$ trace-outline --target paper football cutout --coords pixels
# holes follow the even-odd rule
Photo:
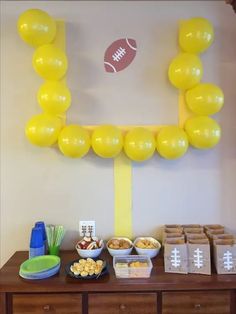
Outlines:
[[[113,72],[118,72],[124,69],[129,65],[130,65],[134,58],[136,54],[136,48],[137,50],[136,42],[134,39],[124,38],[123,39],[119,39],[115,41],[109,46],[105,52],[104,59],[104,65],[106,72],[115,73]]]

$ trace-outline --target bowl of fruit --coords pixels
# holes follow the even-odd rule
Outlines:
[[[159,252],[161,248],[161,246],[160,242],[155,239],[151,237],[139,237],[135,239],[134,244],[135,249],[138,255],[147,255],[151,258],[154,258]]]
[[[112,237],[107,243],[107,248],[111,256],[126,255],[130,255],[133,248],[133,244],[131,240],[127,238],[121,237]]]
[[[86,237],[86,236],[76,244],[76,247],[75,247],[79,255],[83,258],[94,258],[98,257],[101,253],[104,247],[104,245],[103,240],[99,239],[96,237]]]

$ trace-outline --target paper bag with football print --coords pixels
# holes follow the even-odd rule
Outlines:
[[[164,262],[165,272],[187,274],[188,272],[188,263],[187,246],[184,240],[185,239],[166,239],[164,249]]]
[[[205,237],[206,238],[202,238],[198,239],[196,235],[195,239],[192,237],[188,238],[187,247],[188,245],[188,257],[189,273],[202,274],[209,275],[211,274],[211,270],[210,245],[209,240]]]
[[[234,239],[218,239],[213,241],[214,260],[217,273],[220,274],[236,274],[236,240]]]

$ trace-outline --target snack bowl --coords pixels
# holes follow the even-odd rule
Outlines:
[[[138,255],[146,255],[150,257],[150,258],[154,258],[159,252],[161,248],[161,246],[160,242],[155,239],[151,237],[139,237],[135,239],[134,244],[135,249]],[[154,244],[155,248],[143,248],[137,247],[137,243],[144,241],[146,241],[150,242]]]
[[[106,245],[107,249],[109,252],[111,256],[130,255],[132,251],[133,247],[133,244],[131,240],[127,238],[123,237],[113,237],[108,241]],[[131,247],[122,249],[116,248],[110,248],[109,245],[112,242],[110,241],[115,241],[113,240],[118,240],[118,241],[122,240],[126,241],[131,245],[129,246]]]
[[[101,253],[104,247],[104,243],[102,243],[101,247],[96,249],[83,249],[79,248],[78,243],[77,243],[76,247],[75,247],[79,255],[83,258],[94,258],[98,257]]]

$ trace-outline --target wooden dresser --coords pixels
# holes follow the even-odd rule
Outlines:
[[[220,275],[214,274],[210,276],[200,275],[186,275],[168,274],[164,272],[162,257],[158,257],[153,260],[154,266],[150,278],[146,279],[116,279],[112,265],[112,259],[107,252],[104,252],[102,257],[108,261],[109,265],[109,274],[96,280],[87,281],[77,280],[67,277],[64,270],[65,264],[77,258],[76,252],[69,251],[65,251],[61,253],[62,262],[62,266],[59,274],[46,280],[36,281],[27,281],[18,276],[19,266],[27,257],[28,252],[16,252],[0,271],[0,313],[3,314],[40,314],[44,313],[55,314],[162,314],[236,314],[236,275]]]

